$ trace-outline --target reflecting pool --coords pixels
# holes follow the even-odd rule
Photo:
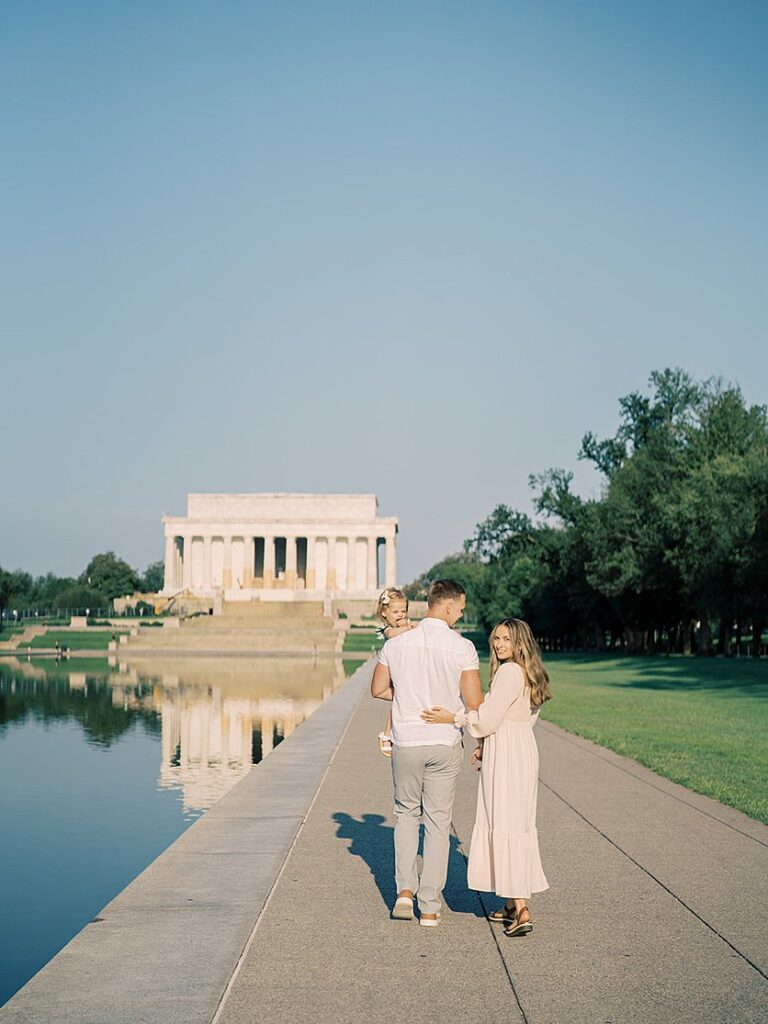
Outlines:
[[[57,663],[40,659],[0,661],[0,1006],[15,992],[133,878],[317,708],[345,681],[343,662],[333,659],[221,658],[134,661],[120,665],[93,658]]]

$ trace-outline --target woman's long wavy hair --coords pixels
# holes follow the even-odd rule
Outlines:
[[[528,624],[521,619],[507,618],[496,624],[490,634],[489,640],[491,653],[490,660],[490,674],[492,680],[501,663],[493,647],[493,638],[497,629],[502,626],[506,627],[509,631],[513,649],[512,660],[521,666],[524,672],[526,684],[530,691],[530,700],[534,706],[539,707],[552,696],[549,686],[549,676],[543,665],[539,646]]]

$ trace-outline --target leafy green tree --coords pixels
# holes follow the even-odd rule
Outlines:
[[[76,583],[57,594],[53,602],[53,609],[58,610],[89,609],[106,608],[109,604],[108,598],[101,592],[87,585]]]
[[[692,438],[690,472],[667,506],[668,531],[674,538],[668,556],[679,568],[688,602],[696,611],[701,621],[699,652],[710,653],[712,625],[719,620],[720,650],[728,653],[731,629],[734,619],[751,620],[755,653],[759,653],[759,641],[766,618],[764,549],[761,538],[767,510],[764,481],[768,470],[768,418],[764,407],[746,407],[739,388],[725,387],[715,380],[707,385],[698,428]]]
[[[406,595],[412,600],[425,600],[430,583],[434,580],[450,578],[455,580],[464,586],[467,596],[467,605],[471,612],[477,606],[478,596],[482,587],[486,566],[473,552],[464,551],[447,557],[434,565],[430,569],[404,588]]]
[[[733,624],[751,622],[754,653],[759,653],[762,633],[768,621],[768,419],[764,406],[747,406],[739,389],[715,379],[699,383],[683,370],[669,369],[651,374],[649,394],[633,393],[619,399],[620,423],[615,436],[600,440],[589,432],[583,438],[579,457],[592,461],[605,479],[602,495],[587,502],[571,492],[571,474],[557,468],[530,478],[539,523],[505,505],[497,505],[464,546],[482,565],[477,592],[481,617],[486,625],[512,613],[527,618],[539,634],[576,636],[582,644],[600,647],[608,633],[629,650],[652,652],[665,636],[668,649],[712,653],[714,631],[718,631],[720,652],[728,653]]]
[[[478,558],[492,560],[497,559],[522,545],[532,542],[533,524],[528,516],[503,504],[499,504],[493,510],[490,515],[477,526],[474,537],[465,542],[464,549],[468,552],[474,552]]]
[[[2,628],[2,622],[5,615],[5,611],[9,606],[9,601],[11,594],[11,575],[0,567],[0,631]]]
[[[22,608],[31,607],[34,600],[34,580],[30,574],[20,570],[16,570],[9,573],[10,579],[10,586],[9,605],[12,607],[20,607]]]
[[[682,448],[694,427],[703,396],[703,387],[695,383],[690,374],[678,368],[652,372],[649,381],[655,393],[650,397],[636,392],[619,399],[620,425],[615,437],[600,441],[590,432],[583,437],[579,457],[593,462],[601,473],[610,481],[616,471],[635,453],[662,440]]]
[[[93,557],[79,579],[80,583],[85,584],[97,591],[103,593],[109,600],[132,593],[138,589],[140,580],[136,572],[124,561],[119,558],[111,551]]]
[[[540,637],[568,638],[585,646],[602,646],[604,632],[613,625],[614,616],[610,615],[606,601],[585,581],[584,554],[580,526],[584,519],[586,505],[570,491],[571,475],[561,470],[551,470],[530,480],[531,486],[539,491],[535,499],[535,510],[549,519],[550,523],[536,524],[526,514],[498,504],[487,519],[477,526],[474,537],[465,546],[487,559],[488,569],[479,603],[482,623],[489,628],[500,619],[511,616],[524,617]]]
[[[677,631],[682,649],[690,650],[695,630],[699,653],[711,653],[713,624],[719,619],[721,647],[743,602],[739,594],[744,568],[753,560],[748,547],[759,517],[759,508],[745,484],[749,465],[764,458],[768,436],[762,407],[746,408],[740,390],[712,380],[698,385],[680,369],[651,375],[652,397],[633,395],[621,400],[622,421],[616,437],[601,442],[588,433],[582,444],[582,457],[590,458],[608,479],[604,499],[595,505],[587,535],[588,556],[586,566],[588,580],[614,603],[634,646],[647,646],[652,631]],[[760,597],[757,591],[747,614],[754,621],[759,614]]]
[[[671,494],[688,469],[688,450],[703,392],[683,370],[667,370],[650,376],[654,394],[649,397],[634,393],[620,400],[620,426],[615,437],[600,442],[591,434],[585,435],[579,456],[592,461],[608,481],[603,498],[588,510],[584,528],[586,555],[585,570],[587,582],[610,601],[620,620],[628,649],[652,651],[655,635],[671,628],[680,616],[681,586],[678,572],[668,557],[670,545],[667,510]],[[690,619],[696,613],[691,607],[685,611]]]
[[[498,504],[487,518],[477,525],[474,536],[465,543],[465,551],[486,565],[476,597],[477,607],[481,623],[488,628],[504,617],[521,615],[525,597],[530,588],[530,574],[537,560],[533,549],[535,545],[535,530],[529,517],[503,504]]]
[[[72,578],[58,577],[51,573],[34,578],[28,573],[18,570],[12,573],[0,571],[4,578],[5,608],[13,608],[35,610],[46,610],[52,608],[55,597],[62,590],[74,583]],[[0,605],[3,599],[0,594]]]
[[[531,590],[532,575],[539,567],[533,551],[511,550],[501,554],[495,559],[489,562],[477,600],[478,617],[485,629],[489,629],[503,618],[523,616],[527,600]]]
[[[49,573],[44,576],[38,577],[35,582],[35,590],[39,600],[44,603],[52,604],[57,595],[67,588],[75,583],[74,577],[59,577],[52,573]]]
[[[761,450],[753,452],[747,467],[747,484],[752,500],[754,513],[750,533],[745,545],[744,556],[736,573],[736,584],[745,604],[750,610],[752,622],[753,645],[752,654],[759,657],[762,636],[768,621],[768,446],[764,446]]]
[[[154,593],[163,589],[165,570],[163,561],[157,561],[150,564],[146,569],[140,581],[140,589],[144,592],[150,592]]]
[[[156,714],[142,706],[141,697],[146,698],[151,689],[144,683],[134,688],[138,706],[116,706],[113,700],[113,690],[108,681],[97,675],[87,674],[85,691],[70,689],[68,671],[51,666],[47,668],[44,680],[30,679],[0,664],[0,733],[11,724],[31,720],[46,723],[57,721],[71,721],[79,723],[91,742],[107,748],[139,723],[148,735],[156,735],[162,727]]]

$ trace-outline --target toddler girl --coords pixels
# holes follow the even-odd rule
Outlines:
[[[413,628],[415,624],[408,619],[408,600],[403,591],[397,588],[386,588],[379,597],[376,612],[376,616],[380,623],[377,629],[377,637],[383,641],[390,639]],[[382,753],[389,758],[392,754],[391,725],[391,711],[388,715],[384,730],[378,734],[379,746]]]

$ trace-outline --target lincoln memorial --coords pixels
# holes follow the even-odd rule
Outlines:
[[[382,586],[395,586],[397,517],[378,517],[375,494],[261,494],[188,494],[187,516],[164,516],[165,568],[163,595],[170,596],[184,590],[200,597],[220,594],[227,600],[320,598],[333,595],[374,599]],[[384,557],[380,570],[380,548]]]

